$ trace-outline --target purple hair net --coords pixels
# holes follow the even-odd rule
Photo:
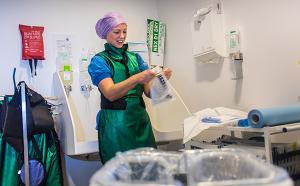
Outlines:
[[[97,34],[100,38],[105,39],[106,39],[107,35],[113,28],[122,23],[128,24],[127,23],[123,17],[119,14],[115,12],[110,12],[106,14],[103,17],[97,21],[95,28]]]

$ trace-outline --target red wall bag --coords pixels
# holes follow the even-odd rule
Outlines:
[[[21,25],[20,23],[19,28],[22,38],[22,59],[25,60],[29,60],[30,67],[32,73],[32,60],[34,60],[35,70],[37,65],[37,60],[43,60],[45,59],[44,54],[44,50],[43,37],[44,27],[38,26],[33,26]],[[36,76],[36,71],[35,74]]]

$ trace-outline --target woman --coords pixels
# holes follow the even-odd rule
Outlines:
[[[106,39],[105,50],[99,53],[93,57],[89,66],[88,70],[94,85],[96,85],[101,93],[101,110],[99,113],[99,124],[98,128],[99,146],[99,150],[102,163],[106,162],[110,159],[115,156],[116,152],[120,151],[124,151],[141,147],[152,147],[156,148],[156,145],[149,117],[145,109],[145,105],[142,96],[143,92],[148,98],[150,95],[150,81],[155,77],[155,73],[149,69],[147,65],[138,54],[127,51],[127,45],[125,41],[127,33],[127,24],[122,16],[114,12],[110,12],[97,22],[95,29],[98,36],[102,39]],[[165,69],[164,73],[168,79],[171,75],[171,69]]]

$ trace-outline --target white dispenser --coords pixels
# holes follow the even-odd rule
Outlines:
[[[215,7],[213,6],[206,8],[199,9],[194,16],[191,24],[192,38],[193,52],[193,56],[202,62],[207,62],[211,61],[216,58],[223,57],[227,57],[226,47],[225,42],[225,35],[223,23],[223,14],[221,11],[221,7],[219,2]]]

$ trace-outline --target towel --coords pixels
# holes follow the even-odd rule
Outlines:
[[[194,137],[200,134],[206,130],[212,127],[223,127],[229,125],[234,125],[240,119],[245,118],[247,117],[247,113],[239,110],[231,109],[223,107],[218,107],[213,109],[211,108],[207,108],[203,110],[197,112],[192,115],[194,116],[189,117],[184,120],[184,132],[183,143],[185,143],[192,139]],[[217,118],[221,121],[219,122],[204,122],[201,120],[208,116],[212,118]]]

